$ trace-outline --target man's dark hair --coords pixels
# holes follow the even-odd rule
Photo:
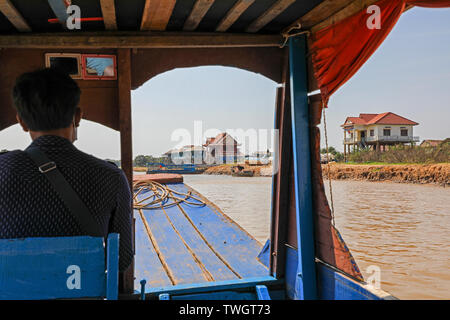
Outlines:
[[[60,129],[69,127],[71,124],[80,100],[81,91],[76,82],[67,74],[55,69],[46,68],[41,70],[23,74],[16,81],[13,91],[13,98],[15,107],[20,117],[31,131],[46,131]]]

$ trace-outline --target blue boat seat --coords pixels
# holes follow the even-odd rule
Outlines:
[[[271,300],[268,289],[265,285],[257,285],[254,287],[248,287],[246,291],[240,292],[232,291],[232,289],[224,291],[213,292],[197,294],[171,295],[167,293],[163,293],[158,296],[159,300]]]
[[[7,300],[65,299],[82,298],[104,298],[114,300],[118,298],[118,270],[119,248],[119,234],[110,234],[107,239],[106,250],[106,258],[104,238],[98,237],[81,236],[77,237],[6,239],[0,240],[0,299]]]

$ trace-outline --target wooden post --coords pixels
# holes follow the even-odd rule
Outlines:
[[[345,143],[344,145],[344,162],[348,161],[347,160],[347,158],[346,147],[347,147]]]
[[[130,184],[130,189],[132,185],[133,174],[132,143],[132,127],[131,104],[131,72],[130,49],[118,49],[117,53],[118,57],[118,93],[119,115],[120,140],[121,144],[121,166]],[[123,293],[134,293],[134,260],[130,267],[123,275],[122,283],[123,285]],[[134,216],[133,218],[133,252],[134,250]]]
[[[354,127],[353,128],[353,138],[352,151],[355,152],[356,140],[356,131]]]
[[[344,149],[344,164],[346,161],[346,131],[344,127],[344,143],[343,141]]]
[[[286,248],[288,224],[289,203],[290,191],[290,165],[292,157],[292,136],[290,106],[289,85],[289,58],[288,53],[286,51],[282,77],[283,86],[277,89],[277,93],[275,121],[275,129],[279,130],[279,134],[278,157],[274,157],[273,166],[277,166],[277,170],[272,181],[272,204],[271,243],[271,249],[270,270],[271,274],[277,278],[281,278],[285,276],[286,260]]]
[[[311,160],[310,139],[309,110],[307,85],[306,40],[305,35],[289,38],[290,61],[291,105],[293,146],[295,190],[296,217],[298,261],[295,287],[294,299],[317,299],[317,284],[315,268],[313,207],[312,202]]]

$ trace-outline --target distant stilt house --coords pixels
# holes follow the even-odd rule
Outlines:
[[[419,137],[413,136],[413,129],[418,123],[405,118],[391,112],[377,114],[360,114],[359,117],[348,117],[342,126],[344,131],[344,155],[352,151],[369,148],[375,150],[384,151],[388,147],[392,145],[403,144],[409,144],[414,145],[414,143],[419,141]]]
[[[243,157],[238,148],[240,145],[234,138],[227,133],[221,133],[215,137],[207,138],[206,142],[203,146],[187,145],[177,149],[172,149],[162,155],[162,158],[167,159],[167,163],[178,164],[209,164],[232,163],[240,161]]]
[[[188,145],[181,148],[170,150],[163,155],[163,157],[166,157],[170,160],[167,162],[174,164],[202,164],[203,162],[205,149],[201,146]]]
[[[164,161],[166,163],[173,163],[172,158],[174,154],[176,151],[176,149],[172,149],[170,150],[165,153],[161,155],[161,157]]]
[[[208,138],[204,146],[206,149],[206,163],[231,163],[238,162],[241,154],[238,148],[241,145],[231,136],[225,132],[219,134],[215,137]]]

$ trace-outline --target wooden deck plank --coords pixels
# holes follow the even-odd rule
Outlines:
[[[151,235],[156,243],[155,249],[160,256],[165,262],[169,268],[172,274],[174,284],[184,284],[208,281],[203,274],[202,270],[197,263],[169,222],[163,210],[143,210],[143,214],[145,218],[147,227],[150,229]],[[146,193],[141,193],[138,198],[146,197]]]
[[[183,285],[199,285],[227,281],[234,281],[257,277],[266,276],[270,273],[267,268],[256,259],[261,249],[261,245],[250,235],[211,203],[207,201],[207,206],[199,207],[190,205],[185,203],[162,209],[136,211],[136,273],[135,286],[136,290],[140,289],[140,280],[147,279],[146,291],[156,288],[167,288]],[[191,189],[181,183],[167,185],[173,190],[185,193]],[[141,199],[148,197],[148,193],[142,193],[137,197]],[[202,196],[194,192],[196,197],[202,198]],[[142,222],[140,211],[145,218]],[[191,203],[196,201],[190,198]]]
[[[210,248],[200,236],[194,227],[186,218],[178,206],[168,208],[164,210],[187,244],[194,252],[204,266],[210,273],[215,281],[221,281],[234,279],[238,279],[238,276],[230,270],[224,262],[218,257],[213,248]]]
[[[268,269],[256,259],[262,247],[255,239],[250,236],[235,223],[221,213],[217,212],[210,206],[200,207],[193,207],[183,203],[179,205],[184,211],[186,215],[209,243],[227,262],[242,278],[264,276],[269,274]],[[170,188],[180,192],[187,192],[188,188],[183,184],[170,184]]]
[[[147,281],[146,287],[157,287],[170,286],[172,284],[160,261],[150,240],[138,210],[134,210],[134,214],[136,218],[135,231],[136,229],[135,238],[135,279],[134,286],[136,290],[140,290],[140,281],[144,279]]]

